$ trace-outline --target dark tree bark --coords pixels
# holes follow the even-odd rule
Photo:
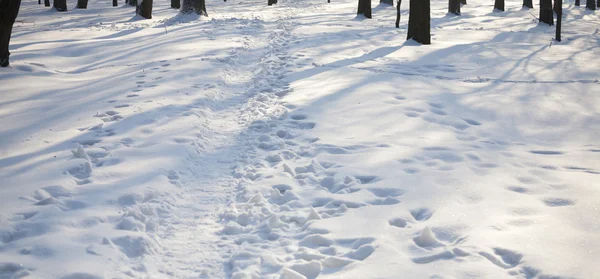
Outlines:
[[[460,0],[449,0],[448,9],[448,13],[451,13],[456,15],[460,15],[461,13],[460,9],[461,5]]]
[[[205,0],[183,0],[181,11],[181,13],[186,14],[195,13],[201,15],[208,16],[207,12],[206,11]]]
[[[385,4],[392,5],[393,7],[393,0],[380,0],[380,3],[384,3]]]
[[[558,13],[558,1],[556,0],[554,0],[553,5],[553,11],[554,13]]]
[[[523,0],[523,7],[526,7],[530,9],[533,9],[533,1],[531,0]]]
[[[396,10],[397,8],[397,13],[396,20],[395,24],[396,28],[399,28],[399,25],[401,17],[401,0],[398,0],[397,3]]]
[[[358,3],[358,8],[357,15],[363,14],[364,16],[368,18],[372,18],[371,0],[359,0]]]
[[[171,8],[179,9],[181,7],[181,3],[180,0],[171,0]]]
[[[580,0],[575,0],[575,6],[580,6]]]
[[[10,57],[9,46],[10,40],[13,26],[18,14],[21,2],[21,0],[0,0],[0,67],[9,67],[9,55]]]
[[[466,5],[467,3],[467,1],[465,0],[460,0],[460,4],[462,5]]]
[[[66,0],[54,0],[53,3],[54,8],[58,11],[60,12],[67,11],[67,5]]]
[[[595,0],[586,0],[586,9],[592,10],[596,10],[596,5]]]
[[[76,8],[83,9],[87,9],[88,1],[89,0],[78,0],[77,3]]]
[[[600,0],[598,0],[597,3],[597,7],[600,7]]]
[[[413,39],[418,42],[422,44],[431,44],[430,27],[430,0],[410,0],[409,15],[408,31],[407,40]]]
[[[113,0],[112,2],[112,6],[115,7],[119,6],[118,5],[118,1],[117,0]]]
[[[50,7],[50,0],[44,0],[44,4],[46,7]]]
[[[553,25],[553,17],[552,0],[540,0],[540,14],[539,19],[541,23],[545,23],[549,25]]]
[[[503,0],[495,0],[494,9],[495,10],[501,11],[505,11],[505,1]],[[542,1],[544,0],[540,0]]]
[[[277,0],[268,0],[268,6],[270,6],[274,4],[277,4]]]
[[[138,3],[138,0],[126,0],[126,3],[130,5],[131,6],[133,6],[137,7]]]
[[[139,4],[136,9],[137,14],[147,19],[151,19],[152,17],[152,12],[153,0],[142,0]]]
[[[560,42],[561,40],[561,32],[562,12],[562,0],[555,0],[555,5],[557,17],[556,32],[556,41]]]
[[[38,4],[41,5],[41,0],[38,0]]]

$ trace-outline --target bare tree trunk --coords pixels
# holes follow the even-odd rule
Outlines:
[[[600,7],[600,0],[598,0],[597,3],[597,7]]]
[[[268,0],[268,6],[270,6],[274,4],[277,4],[277,0]]]
[[[10,54],[9,50],[9,46],[12,30],[13,25],[18,14],[21,2],[21,0],[4,0],[0,2],[0,67],[9,67],[9,58]]]
[[[118,1],[117,0],[113,0],[112,2],[112,6],[115,7],[119,6],[118,5]]]
[[[372,18],[371,0],[359,0],[358,3],[358,8],[357,15],[362,14],[366,17],[368,18]]]
[[[380,0],[380,3],[384,3],[385,4],[392,5],[393,7],[393,0]]]
[[[408,31],[407,40],[413,39],[418,42],[422,44],[431,44],[430,27],[430,0],[410,0],[409,17]]]
[[[208,16],[206,11],[205,0],[183,0],[181,11],[181,13],[185,14],[196,13],[200,15]]]
[[[562,12],[562,0],[555,0],[555,8],[557,16],[556,33],[556,41],[560,42],[561,40],[561,32]]]
[[[596,10],[596,5],[595,0],[586,0],[586,9],[592,10]]]
[[[142,0],[139,4],[136,9],[137,14],[147,19],[151,19],[152,17],[152,12],[153,0]]]
[[[181,7],[181,3],[180,0],[171,0],[171,8],[179,9]]]
[[[503,0],[495,0],[494,9],[494,10],[501,11],[505,11],[505,1]]]
[[[580,6],[580,0],[575,0],[575,6]]]
[[[87,9],[88,1],[89,0],[78,0],[77,3],[76,8],[83,9]]]
[[[138,3],[138,0],[126,0],[126,3],[130,5],[131,6],[133,6],[137,7]]]
[[[449,0],[448,9],[448,13],[451,13],[456,15],[460,15],[461,13],[460,9],[461,5],[460,0]]]
[[[460,0],[461,5],[466,5],[467,3],[467,1],[465,0]]]
[[[398,0],[397,3],[397,8],[396,6],[397,12],[396,20],[395,24],[396,28],[399,28],[399,25],[401,17],[401,0]]]
[[[526,7],[530,9],[533,9],[533,1],[531,0],[523,0],[523,7]],[[578,1],[580,0],[576,0]]]
[[[67,11],[67,5],[66,0],[54,0],[53,5],[56,10],[60,12]]]
[[[44,0],[44,4],[46,7],[50,7],[50,0]]]
[[[545,23],[549,25],[553,25],[553,17],[552,0],[540,0],[540,14],[539,18],[540,22]],[[595,0],[591,0],[589,1],[593,1]]]

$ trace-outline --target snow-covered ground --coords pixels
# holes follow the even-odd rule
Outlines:
[[[563,43],[553,42],[554,28],[536,24],[537,10],[521,10],[521,1],[506,1],[507,12],[492,12],[493,1],[468,1],[461,17],[446,15],[447,1],[432,2],[432,46],[405,41],[409,1],[403,1],[401,29],[393,28],[395,8],[373,2],[373,20],[355,16],[356,0],[283,0],[269,8],[264,1],[207,1],[209,17],[182,17],[164,1],[156,1],[152,21],[136,17],[132,6],[112,7],[110,1],[91,0],[88,11],[74,9],[62,14],[31,1],[23,2],[12,40],[11,68],[0,69],[0,278],[458,278],[596,278],[600,272],[600,71],[600,17],[568,1],[564,4]]]

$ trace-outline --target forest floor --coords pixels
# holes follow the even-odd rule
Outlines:
[[[111,1],[90,0],[87,10],[75,9],[71,0],[68,12],[60,13],[31,1],[23,2],[11,43],[11,68],[0,69],[0,278],[325,278],[591,278],[600,274],[600,21],[598,13],[564,3],[563,42],[553,41],[555,27],[537,24],[538,5],[532,10],[522,9],[520,1],[506,1],[506,12],[493,12],[493,1],[470,1],[462,9],[462,16],[447,15],[446,1],[433,1],[431,16],[432,45],[424,46],[406,40],[409,1],[403,1],[400,29],[394,28],[396,8],[373,2],[373,20],[355,16],[357,0],[283,0],[271,7],[264,1],[207,1],[209,17],[182,16],[165,1],[156,1],[151,21],[135,16],[133,6],[111,7]]]

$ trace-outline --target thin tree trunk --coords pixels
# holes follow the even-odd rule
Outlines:
[[[67,11],[67,5],[66,0],[54,0],[53,5],[56,10],[60,12]]]
[[[556,33],[556,41],[560,42],[561,40],[561,32],[562,12],[562,0],[555,0],[556,12],[557,16]]]
[[[597,3],[597,7],[600,7],[600,0],[598,0]]]
[[[371,0],[359,0],[358,3],[358,8],[357,15],[363,14],[364,16],[368,18],[372,18]]]
[[[526,7],[530,9],[533,9],[533,1],[531,0],[523,0],[523,7]],[[578,1],[580,0],[576,0]]]
[[[409,17],[407,40],[413,39],[418,42],[422,44],[431,44],[430,27],[430,0],[410,0]]]
[[[181,7],[181,3],[180,0],[171,0],[171,8],[179,9]]]
[[[205,0],[183,0],[181,11],[181,13],[186,14],[195,13],[201,15],[208,16],[207,12],[206,11]]]
[[[274,4],[277,4],[277,0],[268,0],[268,6],[270,6]]]
[[[139,4],[136,9],[137,14],[147,19],[151,19],[152,17],[152,12],[153,0],[142,0]]]
[[[575,6],[580,6],[580,0],[575,0]]]
[[[596,5],[595,0],[586,0],[586,9],[592,10],[596,10]]]
[[[449,0],[448,9],[448,13],[451,13],[456,15],[460,15],[461,13],[460,9],[461,5],[460,0]]]
[[[540,0],[540,14],[539,19],[541,23],[545,23],[549,25],[553,25],[553,17],[552,0]],[[591,1],[595,1],[593,0],[588,0]]]
[[[503,0],[495,0],[494,9],[494,10],[501,11],[505,11],[505,1]]]
[[[21,2],[21,0],[5,0],[0,2],[0,67],[9,67],[9,58],[10,54],[9,50],[9,46],[13,25],[18,14]]]
[[[396,28],[399,28],[399,25],[401,17],[401,0],[398,0],[397,3],[397,8],[396,6],[397,12],[396,20],[395,24]]]
[[[119,6],[118,5],[118,0],[113,0],[112,2],[112,6],[115,7]]]
[[[77,3],[76,8],[83,9],[87,9],[88,1],[89,0],[78,0]]]
[[[46,7],[50,7],[51,5],[50,4],[50,0],[44,0],[44,4]]]
[[[41,0],[38,0],[38,5],[41,5]]]

